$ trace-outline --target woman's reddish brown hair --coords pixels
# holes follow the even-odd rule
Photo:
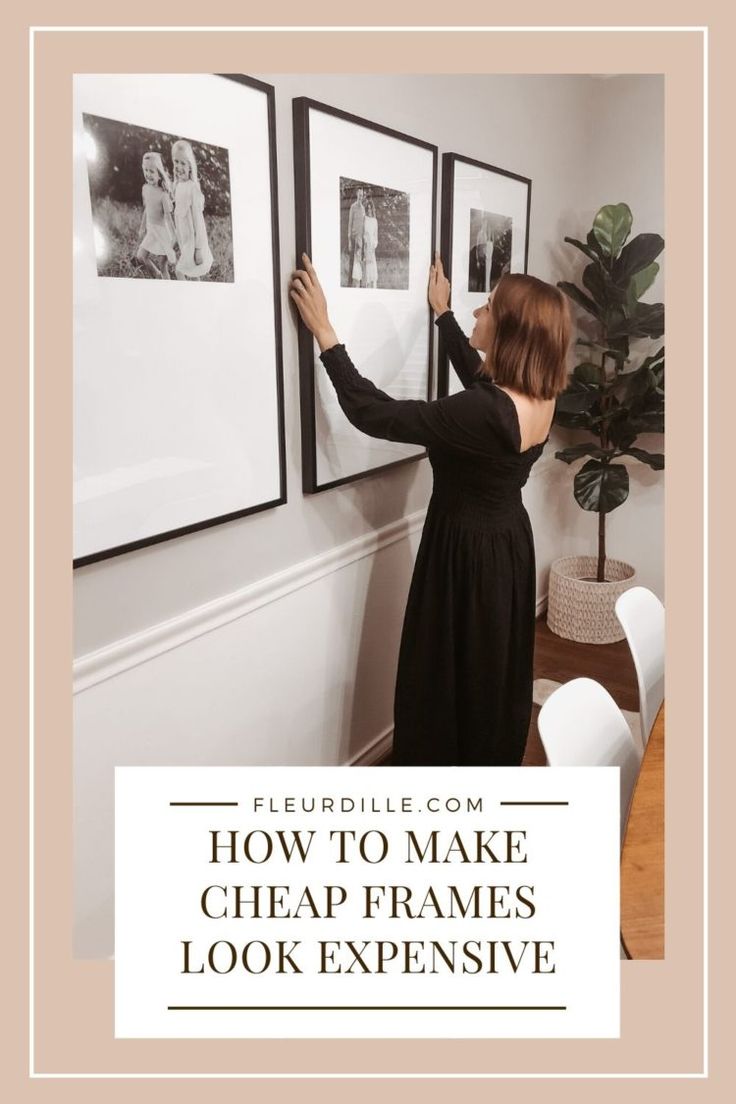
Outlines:
[[[490,347],[487,353],[484,370],[497,384],[539,399],[552,399],[565,389],[567,382],[567,359],[571,330],[570,312],[566,298],[559,289],[535,277],[521,274],[507,274],[501,278],[490,301],[492,322]]]

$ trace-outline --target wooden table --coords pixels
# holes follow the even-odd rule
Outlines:
[[[656,718],[644,755],[632,802],[621,858],[621,934],[625,949],[632,959],[660,959],[664,957],[664,739],[665,709],[663,704]]]

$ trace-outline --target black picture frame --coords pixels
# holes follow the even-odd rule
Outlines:
[[[278,495],[274,498],[239,509],[105,548],[73,558],[73,569],[79,568],[245,517],[285,504],[287,500],[283,359],[283,328],[282,323],[277,151],[276,140],[275,86],[248,75],[236,73],[219,73],[212,75],[263,93],[266,99],[268,139],[268,159],[270,194],[270,225],[273,290],[275,361],[275,384],[278,462]]]
[[[436,145],[307,97],[297,97],[293,101],[296,245],[296,267],[302,267],[301,257],[305,251],[311,258],[313,249],[311,183],[310,111],[320,112],[368,130],[428,150],[432,157],[431,214],[427,271],[436,247],[436,218],[439,150]],[[302,486],[305,494],[313,494],[339,487],[426,457],[426,450],[354,473],[321,482],[318,477],[314,342],[311,334],[299,319],[298,328],[298,344],[300,391],[302,473]],[[428,358],[426,399],[432,398],[434,329],[431,309],[427,303]]]
[[[532,180],[522,175],[479,160],[455,153],[444,153],[442,163],[442,180],[440,254],[445,272],[455,288],[457,282],[453,277],[455,267],[453,261],[453,233],[455,194],[455,169],[459,163],[481,170],[489,174],[517,181],[526,188],[524,231],[525,235],[523,269],[515,269],[526,274],[528,267]],[[449,361],[441,334],[438,345],[438,397],[445,397],[449,392]]]

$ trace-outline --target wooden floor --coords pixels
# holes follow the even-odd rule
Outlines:
[[[550,679],[562,683],[576,677],[589,677],[601,683],[609,692],[620,708],[634,711],[639,709],[636,675],[632,658],[626,640],[606,645],[581,644],[561,638],[550,631],[544,618],[537,620],[535,640],[534,677]],[[522,766],[544,766],[546,761],[539,737],[536,720],[540,708],[534,705],[526,751]]]

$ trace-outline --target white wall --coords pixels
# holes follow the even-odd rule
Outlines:
[[[597,210],[606,203],[628,202],[634,216],[632,235],[640,232],[664,234],[664,82],[660,76],[589,77],[587,89],[586,152],[579,168],[585,179],[583,201],[575,218],[579,231],[564,234],[584,239]],[[655,591],[664,601],[664,475],[635,460],[626,460],[630,481],[630,495],[626,503],[607,518],[607,555],[632,563],[637,568],[637,581]],[[533,516],[541,574],[538,586],[547,591],[547,566],[556,555],[595,554],[597,543],[597,515],[581,511],[572,497],[572,480],[579,463],[551,477],[548,500],[539,499],[539,512]],[[561,265],[572,265],[575,279],[587,261],[575,248],[564,245],[558,251]],[[660,255],[658,278],[643,298],[649,302],[664,301],[664,255]],[[653,452],[665,452],[663,435],[644,435],[638,439],[637,446]],[[557,430],[548,448],[586,440],[585,434]],[[662,344],[642,342],[634,348],[647,353]],[[568,486],[569,494],[561,495],[556,484]],[[557,469],[566,467],[555,461]]]
[[[112,788],[115,763],[342,763],[377,753],[390,738],[393,685],[400,627],[421,520],[432,486],[427,460],[314,496],[302,496],[296,326],[286,294],[286,277],[295,262],[291,98],[308,95],[437,144],[440,150],[473,156],[533,178],[529,272],[553,282],[579,270],[574,250],[562,244],[565,234],[584,238],[596,209],[605,202],[628,201],[636,217],[635,230],[662,230],[662,81],[659,77],[513,76],[356,76],[263,74],[276,90],[283,311],[288,503],[279,508],[89,566],[75,572],[75,731],[77,954],[98,956],[112,950]],[[549,563],[559,555],[595,551],[597,518],[580,510],[572,497],[572,471],[553,458],[553,451],[576,436],[557,430],[524,491],[537,543],[539,598],[546,594]],[[662,477],[633,462],[631,500],[609,520],[609,554],[636,563],[645,584],[662,593]]]

